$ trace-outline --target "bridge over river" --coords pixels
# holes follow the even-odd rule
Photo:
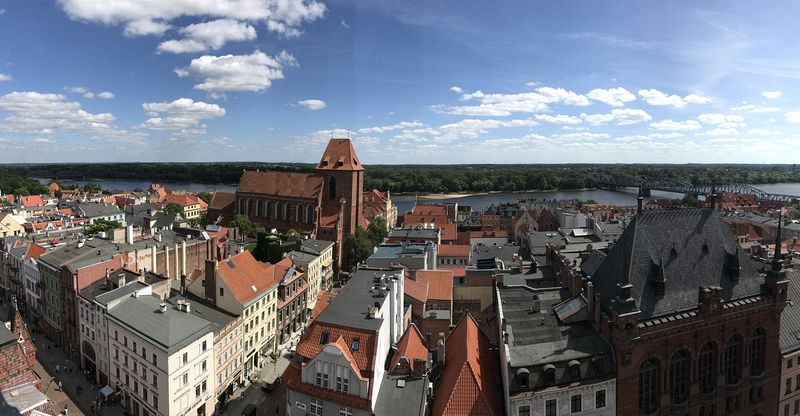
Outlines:
[[[641,188],[644,195],[650,195],[650,190],[656,190],[693,195],[709,195],[712,189],[712,185],[696,185],[667,178],[647,177],[617,176],[598,174],[594,176],[600,185],[610,190],[622,187]],[[717,192],[725,192],[755,195],[759,201],[769,201],[787,204],[799,199],[798,195],[777,194],[764,191],[751,185],[738,183],[716,184],[714,186]]]

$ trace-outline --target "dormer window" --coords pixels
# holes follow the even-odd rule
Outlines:
[[[570,376],[573,381],[575,380],[579,380],[581,377],[581,366],[580,362],[576,360],[573,360],[569,362],[569,368]]]
[[[321,345],[325,345],[328,344],[330,336],[329,332],[326,331],[322,333],[320,339],[320,343]]]
[[[516,373],[516,376],[518,380],[519,386],[521,390],[528,390],[529,388],[529,370],[528,370],[524,368],[519,368]]]
[[[351,343],[351,344],[350,348],[352,352],[357,352],[360,346],[360,338],[358,337],[354,337]]]
[[[551,364],[546,364],[543,369],[545,384],[549,386],[551,385],[555,385],[555,370],[556,370],[555,366]]]

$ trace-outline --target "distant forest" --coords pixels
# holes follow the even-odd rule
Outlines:
[[[666,177],[695,184],[726,183],[736,182],[754,184],[789,182],[800,182],[800,168],[796,165],[664,165],[622,164],[612,165],[566,164],[562,165],[375,165],[365,166],[366,175],[365,187],[396,192],[416,192],[433,193],[580,189],[597,187],[595,174]],[[234,163],[130,163],[98,164],[21,164],[0,166],[0,175],[9,174],[31,178],[38,177],[81,180],[102,179],[161,181],[237,184],[243,170],[311,172],[315,166],[311,164],[276,164],[238,162]],[[15,182],[11,189],[20,185]]]

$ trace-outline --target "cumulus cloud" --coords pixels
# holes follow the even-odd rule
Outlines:
[[[132,133],[119,128],[115,124],[116,118],[110,113],[93,114],[82,109],[80,103],[68,100],[66,96],[61,94],[30,92],[15,92],[0,96],[0,110],[8,113],[7,117],[0,123],[0,131],[37,135],[63,132],[86,135],[90,137],[118,141],[140,141],[144,136],[140,133]]]
[[[787,122],[794,124],[800,123],[800,111],[796,111],[794,112],[787,112],[785,115]]]
[[[324,4],[315,0],[173,0],[169,1],[157,0],[119,0],[104,2],[77,0],[61,0],[57,2],[72,20],[110,25],[124,25],[126,36],[160,35],[170,28],[169,22],[180,17],[200,17],[223,18],[253,22],[258,21],[266,23],[267,29],[289,37],[301,34],[300,26],[305,23],[314,21],[324,16],[326,9]]]
[[[309,110],[315,111],[323,109],[326,107],[326,103],[324,101],[316,99],[308,99],[306,100],[298,101],[297,104]]]
[[[462,88],[461,88],[457,86],[453,86],[450,88],[450,92],[451,91],[458,94],[462,94],[463,92]]]
[[[109,99],[114,98],[114,94],[110,92],[105,91],[98,93],[94,93],[89,89],[85,87],[79,86],[65,86],[64,90],[70,93],[79,94],[88,99],[98,98],[105,99]]]
[[[217,50],[229,42],[253,40],[257,36],[255,28],[249,24],[231,19],[219,19],[214,21],[192,24],[180,30],[180,33],[186,37],[179,40],[170,40],[160,43],[157,49],[159,52],[180,53],[191,53],[212,50]]]
[[[409,122],[405,121],[393,125],[379,126],[376,127],[362,128],[358,130],[358,133],[367,134],[385,133],[386,132],[395,130],[408,129],[419,128],[424,127],[424,124],[418,121],[411,121]]]
[[[776,112],[780,111],[780,109],[776,107],[771,107],[760,105],[747,104],[745,105],[738,106],[730,108],[733,111],[742,111],[755,113]]]
[[[710,98],[694,94],[688,95],[682,98],[677,95],[669,95],[655,89],[643,89],[638,91],[638,94],[649,104],[655,106],[671,106],[677,108],[684,108],[688,103],[695,104],[705,104],[711,101]]]
[[[600,125],[609,123],[613,121],[617,121],[617,124],[622,126],[635,124],[643,122],[649,121],[653,118],[645,111],[640,109],[614,109],[608,114],[595,114],[591,115],[581,114],[581,117],[588,123],[594,125]]]
[[[587,95],[587,97],[593,100],[605,103],[612,106],[617,107],[625,105],[626,102],[630,102],[636,100],[636,96],[624,88],[618,87],[619,88],[603,89],[592,89]]]
[[[738,126],[739,124],[744,122],[744,117],[737,115],[728,115],[716,113],[702,113],[696,119],[705,124],[719,125],[724,128],[729,128],[733,126]]]
[[[507,94],[498,93],[486,94],[479,90],[472,93],[463,94],[460,98],[461,101],[478,101],[478,104],[457,106],[439,105],[430,106],[432,111],[443,114],[475,116],[506,116],[516,113],[539,113],[546,112],[549,108],[549,104],[562,103],[567,105],[582,106],[589,105],[589,99],[585,96],[562,88],[540,87],[534,92]]]
[[[5,74],[4,73],[0,73],[0,82],[5,81],[10,81],[13,79],[11,75]]]
[[[712,136],[734,136],[739,134],[738,130],[734,128],[716,128],[706,132],[707,135]]]
[[[184,138],[192,138],[200,136],[206,133],[206,126],[203,121],[224,116],[225,109],[217,105],[194,100],[187,98],[180,98],[170,102],[161,102],[145,103],[141,106],[149,117],[139,128],[161,131],[174,131],[176,136]]]
[[[115,95],[111,92],[107,91],[104,91],[97,94],[97,97],[103,99],[110,99],[114,98]]]
[[[765,91],[761,93],[763,97],[770,99],[777,99],[781,97],[783,92],[779,91]]]
[[[263,91],[270,87],[273,80],[284,78],[283,69],[287,66],[296,66],[297,62],[293,56],[284,51],[273,57],[257,50],[249,55],[230,55],[218,56],[206,55],[193,59],[188,67],[176,69],[176,74],[180,77],[189,77],[203,80],[193,88],[208,92],[213,97],[218,97],[227,92],[244,91]]]
[[[702,125],[695,120],[687,120],[682,122],[674,121],[669,119],[657,122],[650,123],[650,127],[656,130],[681,131],[688,131],[702,129]]]
[[[535,117],[536,120],[554,124],[569,125],[573,125],[582,123],[582,121],[579,117],[567,115],[560,114],[555,116],[547,114],[537,114]]]

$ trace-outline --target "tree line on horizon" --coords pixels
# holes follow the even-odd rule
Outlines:
[[[660,177],[665,177],[694,184],[731,183],[763,184],[789,182],[800,182],[800,168],[796,165],[648,165],[640,164],[618,165],[565,164],[557,165],[365,165],[365,188],[404,193],[422,192],[427,193],[550,190],[560,190],[594,188],[598,186],[596,174]],[[42,178],[82,180],[98,179],[119,180],[131,180],[237,184],[244,170],[312,172],[315,165],[297,163],[277,164],[237,162],[233,163],[122,163],[7,165],[0,168],[0,189],[8,193],[20,187],[21,180],[34,189],[28,189],[32,194],[41,191],[30,178]]]

